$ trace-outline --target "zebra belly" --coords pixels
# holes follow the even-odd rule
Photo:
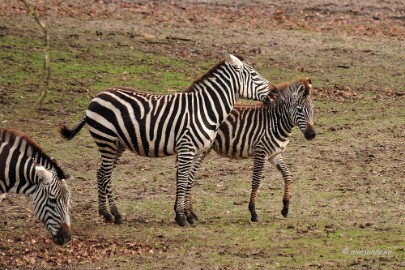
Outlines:
[[[217,140],[216,142],[215,140],[213,147],[213,148],[217,153],[218,154],[224,157],[227,157],[231,159],[243,159],[250,158],[253,154],[254,156],[254,149],[248,145],[244,144],[238,144],[235,142],[229,142],[231,143],[224,142],[220,145]]]
[[[141,156],[154,157],[162,157],[176,154],[176,133],[173,131],[169,132],[163,137],[161,133],[157,132],[156,136],[151,136],[151,132],[142,125],[136,128],[136,131],[132,131],[131,133],[125,132],[115,127],[111,127],[111,129],[103,131],[100,129],[95,127],[90,123],[88,126],[90,132],[98,145],[101,151],[102,147],[112,149],[117,149],[117,147],[123,147]]]

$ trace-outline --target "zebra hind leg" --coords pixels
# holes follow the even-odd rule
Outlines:
[[[111,213],[114,219],[114,223],[118,225],[123,223],[121,214],[119,212],[112,195],[111,188],[111,179],[110,181],[107,185],[107,189],[106,187],[107,193],[107,197],[109,202],[110,208]]]
[[[99,213],[102,217],[103,216],[105,222],[110,223],[114,222],[114,218],[112,214],[108,211],[106,202],[107,198],[106,189],[106,182],[111,181],[107,179],[111,177],[111,176],[106,175],[105,169],[104,169],[102,164],[101,163],[100,167],[97,172],[98,191]]]
[[[114,217],[114,223],[117,224],[123,224],[122,217],[119,212],[112,195],[111,188],[111,176],[109,181],[106,188],[107,192],[107,197],[110,205],[110,209],[111,213]],[[120,157],[121,157],[125,150],[125,147],[120,144],[118,146],[117,152],[115,156],[113,168],[115,168],[116,167]]]
[[[122,217],[119,212],[117,208],[113,198],[112,191],[111,178],[112,172],[116,165],[120,156],[121,156],[125,149],[119,148],[115,154],[113,159],[111,159],[111,154],[108,156],[102,156],[102,161],[99,169],[97,175],[98,184],[99,200],[99,214],[103,216],[105,221],[109,223],[113,222],[116,224],[122,224]],[[109,203],[110,211],[108,211],[107,206],[107,198]]]

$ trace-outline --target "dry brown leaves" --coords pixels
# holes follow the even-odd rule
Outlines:
[[[289,3],[280,2],[252,1],[221,1],[215,2],[185,1],[121,1],[117,0],[85,2],[77,0],[64,1],[48,0],[46,7],[43,1],[29,1],[41,17],[45,15],[58,17],[63,16],[67,17],[100,19],[104,18],[125,19],[132,19],[141,18],[155,24],[164,24],[171,27],[182,27],[184,23],[199,27],[213,26],[238,29],[250,29],[266,27],[270,28],[299,29],[306,29],[314,31],[335,31],[359,35],[382,35],[393,36],[403,39],[405,35],[405,26],[403,22],[404,18],[401,14],[402,6],[397,3],[391,3],[388,9],[385,3],[372,3],[365,8],[343,0],[339,2],[327,4],[316,3],[304,5],[293,1]],[[20,1],[6,2],[0,12],[1,15],[27,14],[26,9]]]
[[[96,262],[101,260],[106,257],[113,257],[118,254],[122,254],[138,256],[147,253],[149,254],[154,253],[154,249],[146,245],[135,242],[114,243],[103,239],[98,239],[75,236],[69,244],[64,247],[56,247],[49,238],[44,238],[38,241],[34,239],[30,239],[29,235],[13,238],[3,239],[0,237],[0,269],[16,268],[33,269],[33,268],[66,265],[73,263],[84,262]],[[3,247],[2,243],[7,243]]]
[[[333,101],[343,102],[351,100],[359,100],[367,98],[375,100],[386,98],[391,99],[396,99],[405,96],[405,92],[397,91],[390,89],[380,89],[378,88],[370,90],[375,94],[371,97],[366,97],[361,93],[363,89],[354,90],[347,86],[344,87],[342,86],[335,85],[331,87],[324,87],[314,88],[313,95],[320,99],[335,100]]]

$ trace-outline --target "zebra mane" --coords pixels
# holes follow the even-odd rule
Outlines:
[[[209,77],[211,77],[215,72],[217,70],[222,66],[224,65],[226,61],[224,60],[223,60],[219,62],[207,72],[203,75],[197,79],[189,86],[185,92],[192,92],[194,89],[195,85],[203,81]],[[235,55],[238,59],[242,61],[244,60],[242,56],[238,55]]]
[[[295,90],[300,84],[304,84],[305,90],[305,94],[306,96],[310,96],[311,94],[311,81],[309,78],[299,77],[295,80],[290,82],[284,82],[277,85],[276,86],[276,87],[280,93],[280,97],[282,98],[287,96],[287,95],[291,94],[292,90]]]
[[[222,66],[225,64],[225,60],[223,60],[219,62],[206,73],[197,79],[189,86],[185,92],[193,92],[195,86],[199,83],[203,81],[209,77],[211,77],[215,72],[217,70]]]
[[[44,152],[40,146],[27,135],[19,131],[12,129],[0,128],[0,140],[3,141],[6,137],[9,144],[13,144],[18,138],[26,142],[26,146],[31,148],[32,152],[30,158],[37,158],[38,161],[41,158],[47,160],[52,166],[55,170],[57,174],[59,179],[67,179],[68,177],[59,165],[55,159],[50,157],[49,155]]]

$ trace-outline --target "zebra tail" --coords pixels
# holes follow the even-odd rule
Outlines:
[[[83,117],[80,121],[73,129],[69,129],[66,125],[62,125],[59,129],[59,132],[65,139],[70,140],[74,138],[76,136],[86,123],[86,117]]]

